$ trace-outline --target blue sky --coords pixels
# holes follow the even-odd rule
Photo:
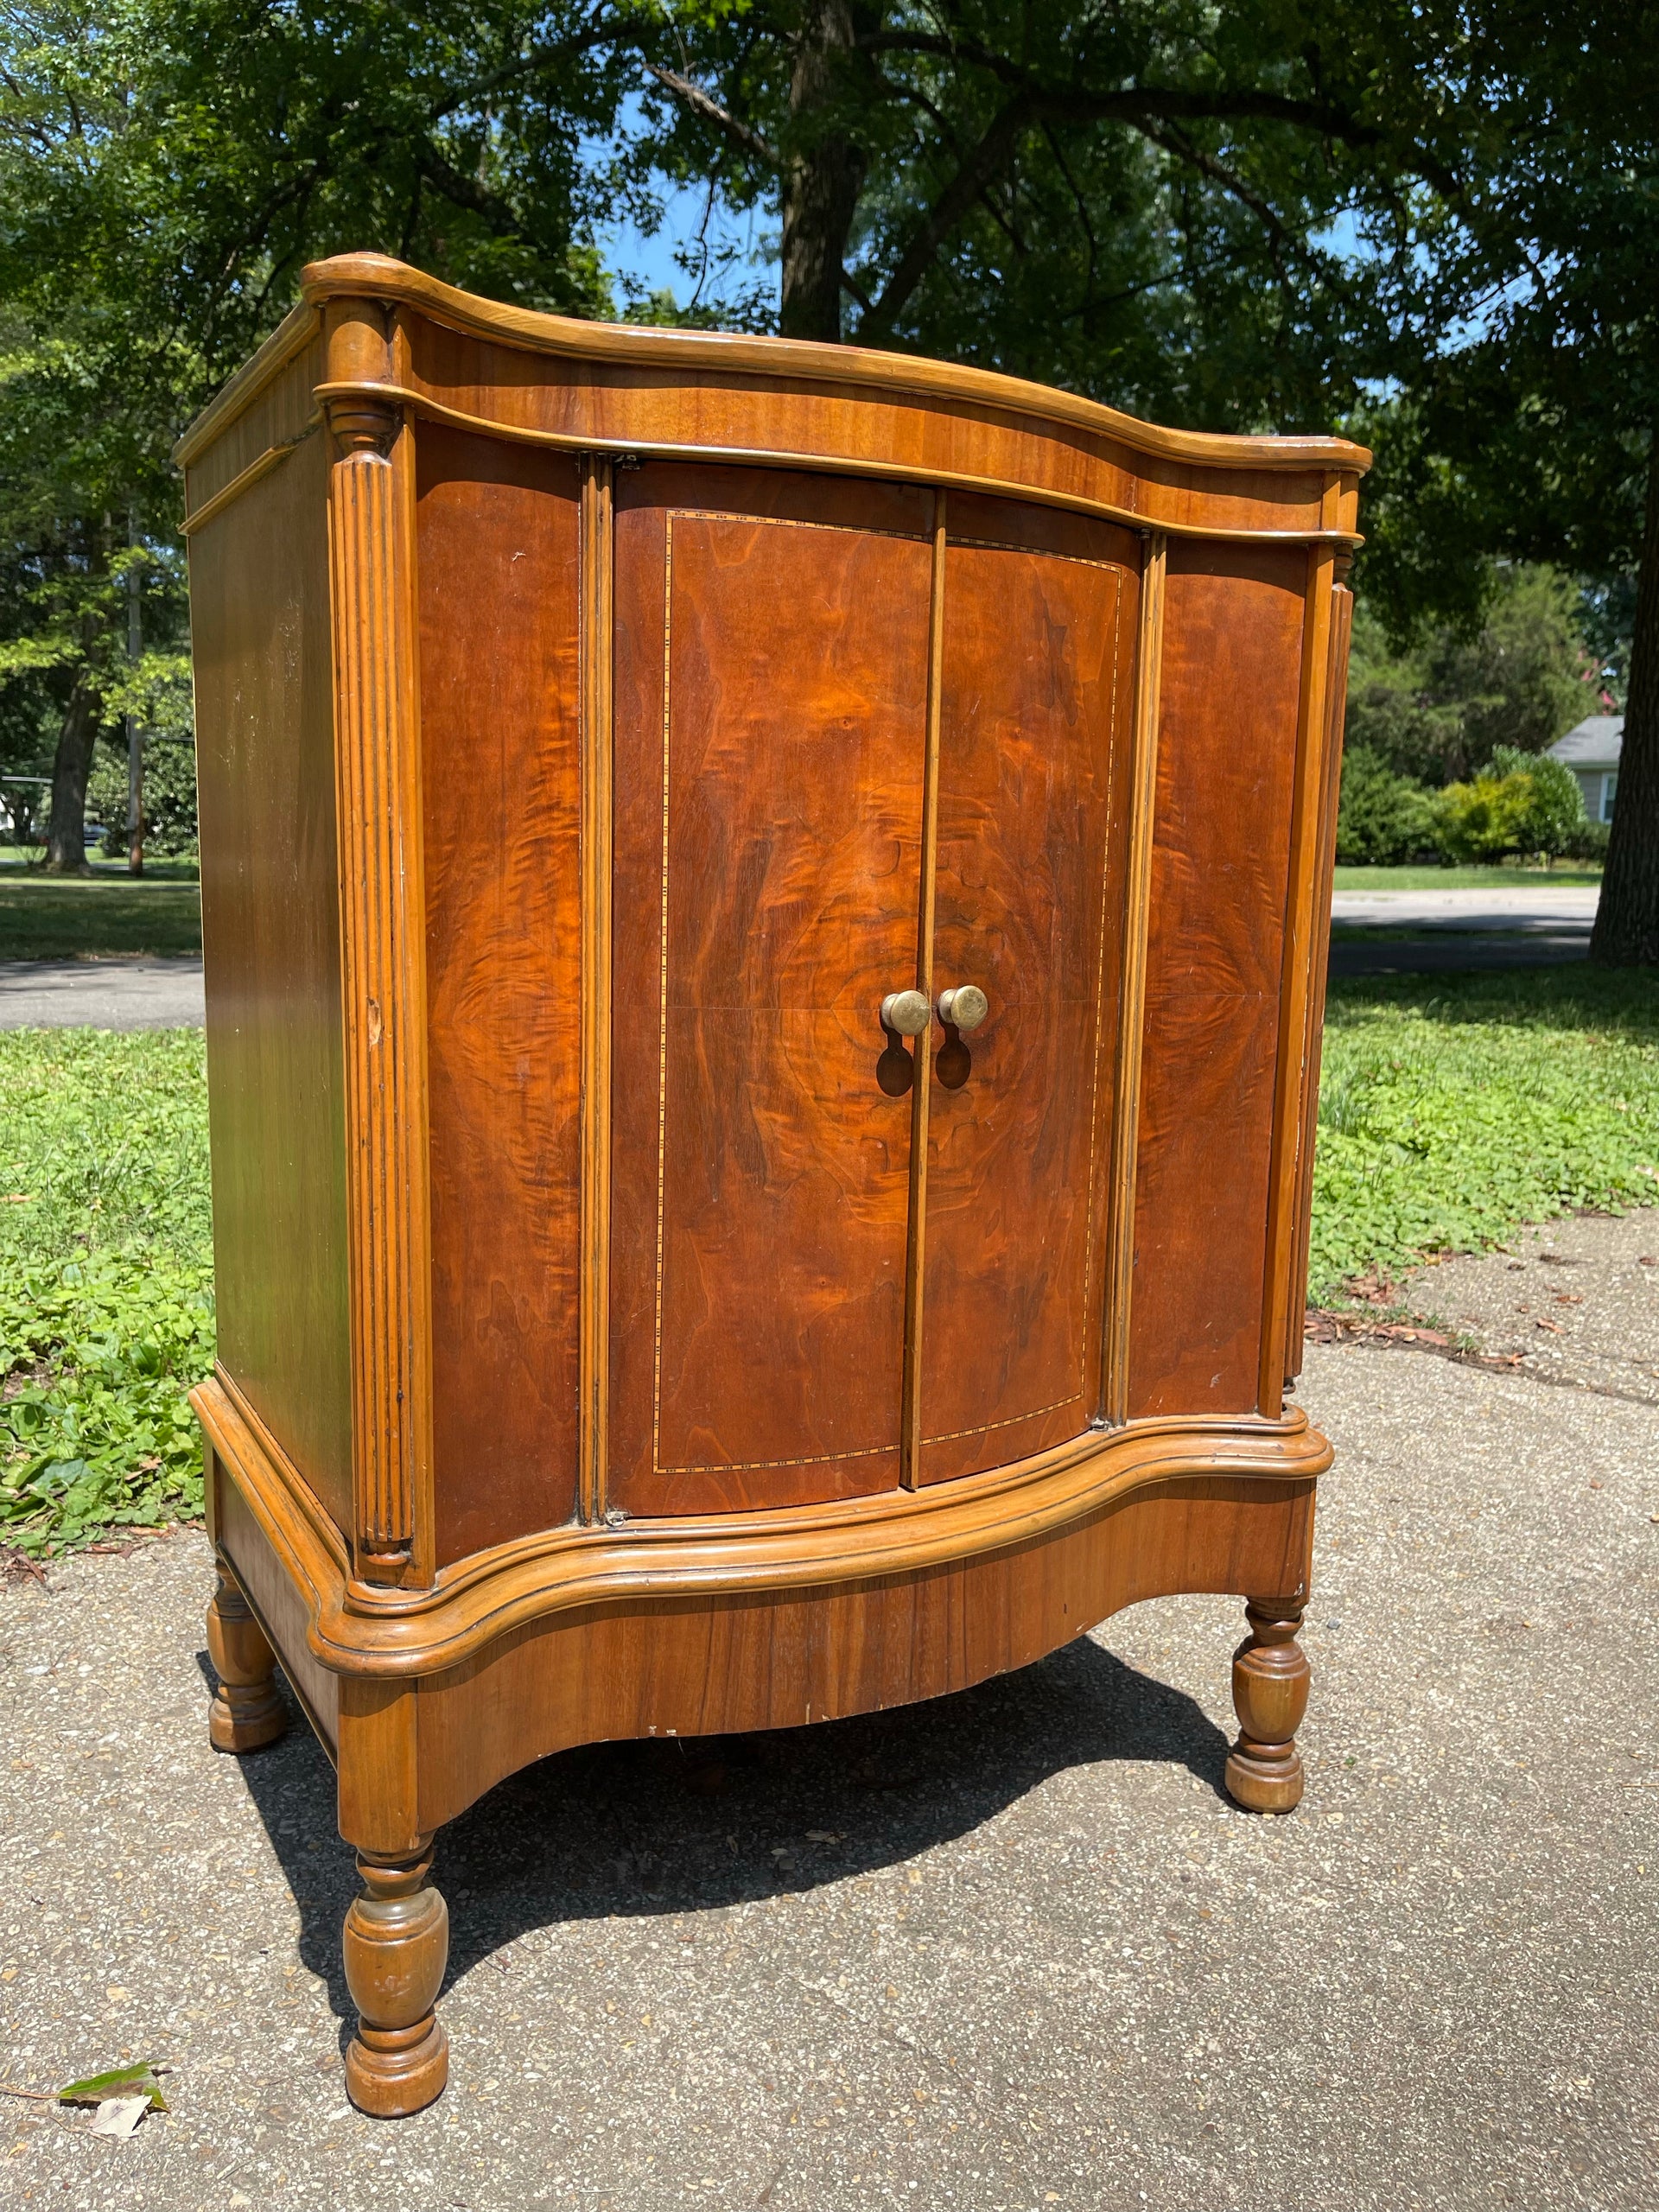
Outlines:
[[[704,238],[714,256],[728,252],[735,257],[722,283],[716,276],[705,282],[702,296],[704,304],[734,289],[764,283],[776,299],[776,219],[766,210],[736,217],[717,201],[710,214],[706,187],[692,185],[665,191],[663,224],[649,237],[626,216],[596,226],[595,237],[607,266],[618,279],[631,278],[649,291],[669,289],[682,306],[689,303],[697,289],[697,278],[676,264],[675,253],[681,245],[691,252]]]

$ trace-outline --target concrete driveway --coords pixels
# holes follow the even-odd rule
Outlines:
[[[1237,1812],[1220,1791],[1236,1604],[1197,1598],[1142,1605],[1027,1672],[927,1707],[719,1745],[617,1745],[559,1757],[502,1786],[439,1838],[438,1875],[452,1907],[451,2088],[427,2113],[392,2125],[359,2117],[343,2097],[338,1926],[353,1885],[325,1758],[304,1729],[239,1764],[209,1751],[200,1617],[210,1580],[199,1534],[55,1567],[0,1589],[7,1910],[0,1919],[0,2080],[28,2089],[143,2056],[167,2064],[171,2111],[118,2145],[53,2107],[0,2097],[7,2205],[371,2212],[668,2208],[1121,2208],[1128,2212],[1647,2212],[1659,2197],[1659,1408],[1583,1376],[1490,1370],[1411,1349],[1313,1349],[1302,1394],[1340,1454],[1321,1494],[1304,1805],[1278,1822]],[[1633,1297],[1628,1224],[1572,1224],[1576,1325],[1593,1335],[1601,1298]],[[1503,1254],[1462,1266],[1460,1313],[1523,1281]],[[1534,1303],[1560,1269],[1526,1258]],[[1605,1342],[1649,1346],[1609,1311]]]

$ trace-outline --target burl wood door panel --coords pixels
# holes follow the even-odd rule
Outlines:
[[[580,993],[577,476],[569,459],[423,423],[418,438],[420,628],[431,1182],[435,1482],[439,1563],[573,1516],[575,1503],[578,1376]]]
[[[1114,1070],[1140,547],[1127,531],[1002,502],[952,498],[946,557],[933,980],[935,991],[970,982],[986,991],[991,1009],[982,1026],[958,1039],[935,1028],[929,1125],[922,1317],[920,1479],[928,1483],[996,1465],[1082,1433],[1099,1410],[1106,1170]]]
[[[615,861],[610,1502],[631,1514],[699,1511],[836,1497],[891,1487],[898,1481],[911,1100],[882,1082],[880,1001],[916,978],[931,575],[930,499],[919,491],[753,472],[655,466],[619,478],[615,527]]]
[[[1128,1406],[1130,1415],[1249,1412],[1256,1405],[1265,1284],[1268,1196],[1308,556],[1303,549],[1171,544],[1168,561],[1137,1182]]]

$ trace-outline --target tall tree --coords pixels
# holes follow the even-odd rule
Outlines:
[[[53,355],[62,405],[130,442],[125,462],[73,473],[73,500],[35,504],[62,579],[86,578],[79,632],[58,621],[66,822],[85,700],[109,718],[102,608],[134,482],[156,545],[167,514],[164,448],[181,421],[289,302],[305,259],[344,247],[379,246],[481,291],[577,314],[615,311],[594,237],[619,210],[648,224],[664,186],[697,180],[715,200],[777,223],[781,264],[776,308],[740,303],[749,321],[801,336],[917,348],[1048,378],[1171,420],[1213,427],[1325,428],[1370,392],[1382,450],[1371,579],[1397,607],[1477,601],[1484,556],[1499,550],[1605,574],[1637,563],[1654,415],[1652,1],[1376,0],[1361,14],[1335,0],[447,0],[410,14],[340,0],[294,12],[257,0],[24,0],[0,18],[0,303],[46,358],[66,320],[78,318],[79,361]],[[1649,958],[1659,921],[1659,561],[1646,561],[1631,673],[1626,771],[1598,949]]]
[[[518,53],[534,15],[428,8],[412,18],[351,1],[296,14],[244,0],[25,0],[0,16],[0,741],[32,767],[44,719],[53,721],[48,867],[82,869],[86,786],[98,735],[157,687],[175,686],[185,614],[171,445],[191,415],[291,302],[301,266],[313,254],[367,243],[403,253],[465,283],[572,312],[604,312],[610,298],[587,227],[582,130],[608,126],[619,96],[600,65],[566,60],[556,104],[542,96],[497,114],[492,78]],[[146,654],[129,660],[130,575],[143,580]]]
[[[1552,0],[1548,6],[1497,0],[1458,8],[1424,0],[1421,74],[1441,73],[1460,118],[1457,175],[1421,283],[1421,307],[1396,344],[1397,393],[1370,422],[1379,454],[1370,579],[1398,621],[1478,597],[1484,555],[1556,563],[1606,588],[1636,579],[1621,776],[1592,957],[1610,964],[1659,964],[1659,9],[1647,0]]]
[[[765,207],[781,231],[778,327],[815,339],[914,346],[1055,378],[1180,420],[1321,422],[1348,399],[1382,328],[1374,298],[1316,240],[1366,173],[1406,177],[1421,153],[1388,124],[1387,87],[1322,0],[1247,0],[1217,17],[1197,0],[1135,0],[1080,14],[1047,0],[904,7],[872,0],[449,0],[410,14],[356,0],[274,10],[262,0],[21,0],[0,17],[0,311],[12,329],[0,524],[27,588],[0,616],[8,699],[56,715],[51,863],[80,867],[86,776],[97,733],[121,711],[130,534],[162,601],[144,632],[167,649],[183,621],[176,567],[162,559],[177,507],[166,454],[181,423],[290,303],[305,260],[336,250],[377,246],[483,292],[579,315],[614,311],[594,228],[620,207],[649,219],[662,183],[696,176],[734,208]]]

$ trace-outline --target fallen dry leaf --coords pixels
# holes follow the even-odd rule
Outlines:
[[[130,2137],[150,2107],[148,2094],[107,2099],[99,2104],[91,2125],[90,2133],[124,2140]]]

